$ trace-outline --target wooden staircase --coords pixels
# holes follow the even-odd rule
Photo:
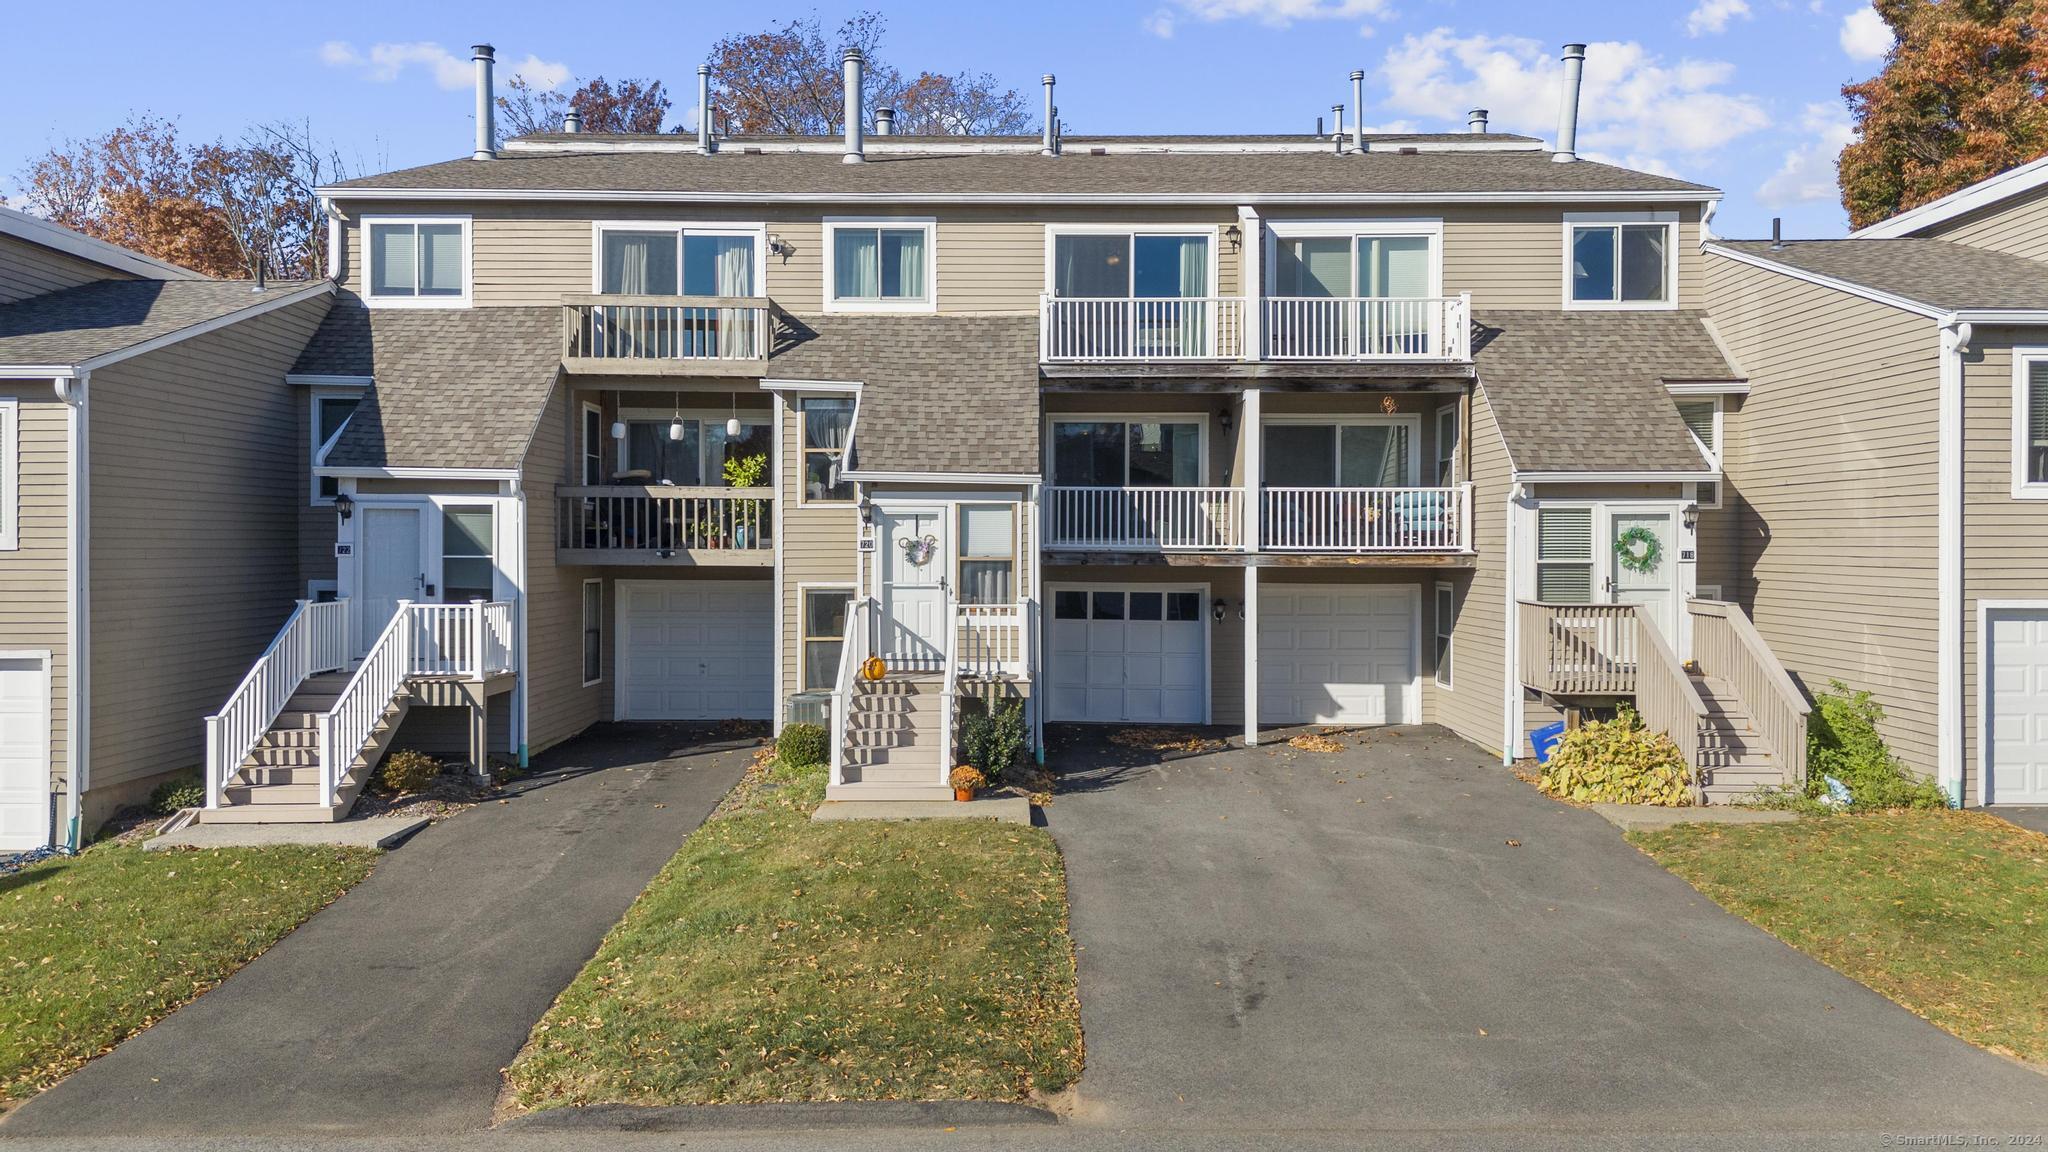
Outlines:
[[[343,820],[382,758],[412,702],[412,692],[403,688],[394,695],[367,741],[352,751],[338,778],[334,805],[322,802],[318,725],[323,714],[332,708],[351,676],[346,671],[312,675],[302,682],[265,734],[223,786],[220,806],[201,811],[200,823],[316,823]]]
[[[941,722],[944,676],[936,672],[925,674],[893,674],[880,681],[856,681],[847,711],[842,783],[828,786],[828,800],[950,800],[952,791],[942,782],[945,763],[949,758]]]
[[[1707,804],[1731,803],[1753,793],[1760,788],[1784,786],[1786,775],[1767,739],[1759,732],[1740,695],[1727,680],[1703,675],[1693,669],[1688,676],[1709,711],[1701,725],[1697,768]]]

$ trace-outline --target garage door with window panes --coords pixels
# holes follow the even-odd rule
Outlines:
[[[1200,723],[1204,721],[1207,677],[1206,630],[1203,620],[1204,594],[1197,590],[1103,588],[1054,590],[1048,642],[1051,682],[1048,719],[1069,721]]]

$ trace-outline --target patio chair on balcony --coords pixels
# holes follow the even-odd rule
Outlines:
[[[1397,523],[1395,533],[1398,546],[1409,547],[1439,546],[1449,538],[1450,502],[1448,494],[1442,491],[1412,490],[1394,494],[1390,504]]]

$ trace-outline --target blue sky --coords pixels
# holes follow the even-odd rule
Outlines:
[[[307,118],[362,170],[374,171],[466,155],[470,140],[467,45],[488,39],[504,64],[547,84],[594,76],[661,76],[680,89],[676,115],[689,115],[695,66],[715,39],[814,11],[830,26],[864,6],[888,17],[885,56],[903,70],[988,70],[1036,100],[1037,76],[1055,71],[1070,132],[1304,132],[1349,94],[1348,71],[1366,69],[1368,128],[1462,129],[1467,107],[1489,106],[1495,129],[1555,137],[1557,48],[1570,39],[1590,42],[1581,149],[1598,158],[1714,184],[1727,192],[1715,227],[1724,236],[1764,235],[1774,214],[1793,236],[1838,236],[1846,226],[1833,190],[1834,155],[1850,135],[1838,88],[1876,72],[1890,37],[1865,0],[1638,0],[1628,3],[1545,0],[1057,0],[993,3],[929,0],[740,5],[612,0],[595,7],[503,0],[486,6],[366,0],[344,7],[213,1],[202,20],[170,19],[161,3],[95,0],[84,36],[75,9],[43,3],[11,13],[10,89],[26,100],[0,121],[0,191],[17,195],[27,161],[66,137],[97,133],[139,110],[176,118],[189,139],[234,135],[252,121]]]

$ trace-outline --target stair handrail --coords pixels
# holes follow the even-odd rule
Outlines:
[[[1693,779],[1692,791],[1696,802],[1704,803],[1705,791],[1699,779],[1701,733],[1709,714],[1707,706],[1657,624],[1641,605],[1636,605],[1638,658],[1635,692],[1635,707],[1645,726],[1668,735],[1677,746]]]
[[[1729,681],[1767,742],[1788,787],[1802,787],[1806,779],[1807,730],[1811,706],[1739,604],[1725,601],[1695,599],[1688,601],[1688,612],[1693,617],[1694,654],[1703,674]]]
[[[867,656],[871,599],[865,597],[849,602],[842,638],[842,648],[831,697],[830,726],[830,785],[843,785],[848,714],[856,678]]]
[[[318,755],[320,767],[320,803],[330,807],[338,803],[340,784],[343,777],[339,760],[344,751],[351,762],[364,745],[408,676],[412,662],[413,602],[403,599],[332,706],[318,718]]]
[[[961,629],[967,622],[962,605],[947,591],[944,595],[945,610],[942,618],[946,621],[940,715],[939,766],[940,785],[949,784],[954,758],[954,724],[959,677],[959,636]]]
[[[261,741],[301,685],[313,674],[336,670],[347,665],[349,603],[345,598],[321,603],[301,598],[277,633],[219,710],[206,717],[205,805],[209,810],[220,807],[228,780]]]

